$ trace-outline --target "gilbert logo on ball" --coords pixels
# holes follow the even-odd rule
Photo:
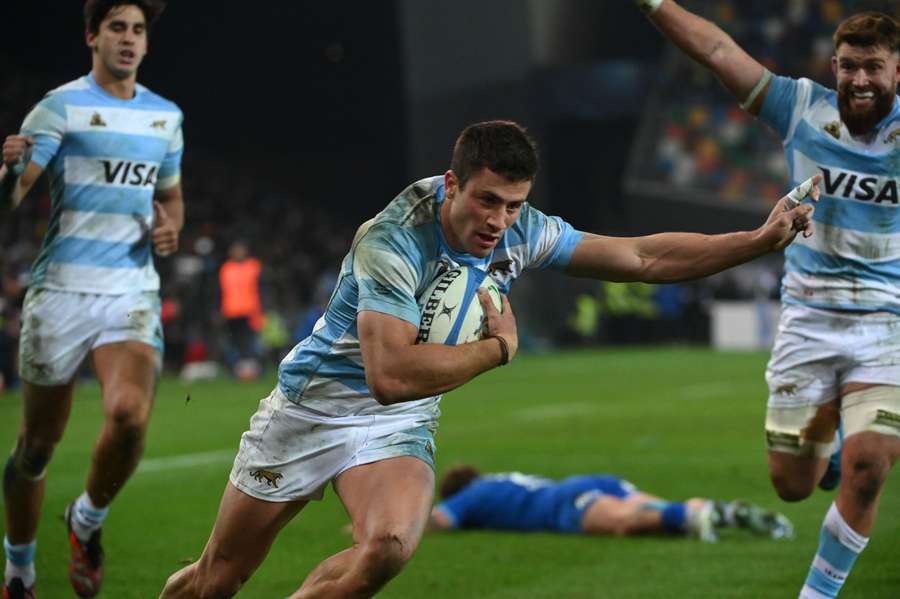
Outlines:
[[[419,303],[422,312],[417,339],[417,343],[436,343],[455,345],[476,341],[482,337],[485,329],[485,318],[481,304],[477,296],[477,290],[485,287],[498,311],[502,305],[499,289],[494,281],[483,271],[471,267],[461,266],[449,270],[441,274],[420,296]]]

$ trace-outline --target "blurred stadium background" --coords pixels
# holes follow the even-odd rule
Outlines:
[[[144,468],[114,511],[110,542],[141,556],[125,573],[112,566],[106,597],[152,597],[179,560],[197,556],[205,539],[239,433],[273,380],[277,359],[300,338],[328,295],[339,263],[358,224],[380,210],[408,182],[446,170],[456,133],[477,119],[512,118],[528,126],[540,143],[543,163],[531,202],[585,230],[622,236],[672,230],[715,232],[755,227],[787,186],[779,142],[739,110],[713,77],[672,51],[629,1],[505,0],[238,3],[228,0],[215,3],[172,1],[155,31],[138,81],[179,103],[185,114],[186,153],[183,167],[187,220],[178,255],[156,262],[162,275],[167,365]],[[538,272],[517,283],[511,298],[529,356],[504,372],[492,373],[446,399],[439,444],[441,466],[464,460],[501,470],[517,469],[550,475],[609,470],[663,495],[741,496],[775,506],[766,478],[762,434],[765,352],[771,337],[781,265],[777,256],[702,281],[666,286],[599,284]],[[528,538],[498,535],[432,539],[384,596],[494,597],[793,597],[804,576],[828,497],[783,509],[799,523],[797,542],[729,541],[710,548],[671,542]],[[900,15],[897,0],[720,0],[683,3],[718,22],[773,71],[830,82],[831,30],[846,14],[871,7]],[[29,108],[48,90],[89,70],[78,3],[35,0],[4,6],[0,31],[0,135],[16,132]],[[49,214],[47,187],[42,186],[0,226],[0,389],[0,446],[11,446],[20,418],[14,366],[21,301]],[[345,544],[340,506],[332,497],[295,523],[243,597],[268,597],[286,593],[317,560]],[[263,371],[237,369],[246,385],[231,382],[238,357],[220,312],[219,270],[233,241],[243,240],[262,265],[260,287],[264,312],[253,357]],[[900,597],[896,562],[900,545],[900,488],[895,477],[885,490],[884,515],[842,598]],[[51,469],[47,510],[58,510],[79,490],[99,416],[96,388],[86,372],[71,427]],[[61,533],[44,519],[39,562],[44,596],[65,596]],[[146,522],[157,509],[166,522],[149,535]],[[484,422],[506,422],[502,435]]]

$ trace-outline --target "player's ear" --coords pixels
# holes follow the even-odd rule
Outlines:
[[[96,50],[96,42],[98,35],[86,29],[85,34],[85,41],[87,46],[93,50]]]
[[[458,179],[456,175],[451,169],[446,171],[444,175],[445,191],[445,198],[452,199],[458,192]]]

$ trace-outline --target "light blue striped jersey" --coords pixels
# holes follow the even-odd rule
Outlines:
[[[870,139],[853,138],[840,120],[836,92],[806,79],[774,77],[760,115],[782,138],[794,186],[817,173],[822,173],[822,195],[814,214],[815,232],[810,238],[797,237],[785,251],[786,260],[782,294],[784,302],[837,310],[900,312],[900,198],[897,193],[900,182],[900,98],[895,97],[893,109],[876,127]]]
[[[420,414],[423,424],[438,417],[439,396],[387,406],[380,405],[372,396],[366,384],[357,329],[357,314],[363,310],[385,313],[419,326],[421,314],[418,299],[434,279],[447,268],[464,265],[480,269],[490,274],[504,293],[508,292],[513,281],[528,268],[565,268],[582,234],[557,217],[548,217],[525,202],[515,224],[505,231],[492,254],[485,258],[455,252],[448,246],[441,229],[439,209],[444,197],[444,179],[440,176],[418,181],[405,190],[374,218],[361,226],[343,263],[335,289],[324,314],[316,324],[312,334],[297,345],[282,361],[279,372],[279,387],[289,399],[312,410],[335,416],[370,414]]]
[[[48,93],[26,117],[20,133],[36,138],[31,160],[47,171],[52,203],[50,220],[41,251],[33,267],[31,286],[38,288],[105,294],[158,290],[159,278],[154,267],[151,249],[152,203],[154,191],[170,188],[179,182],[183,148],[181,111],[175,104],[138,85],[133,99],[123,100],[110,95],[97,84],[91,73]]]

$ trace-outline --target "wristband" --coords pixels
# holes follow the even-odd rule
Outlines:
[[[634,0],[639,9],[647,15],[651,15],[656,12],[662,3],[663,0]]]
[[[502,366],[509,363],[509,349],[507,341],[501,336],[497,335],[492,337],[499,342],[501,351],[501,360],[498,366]]]

